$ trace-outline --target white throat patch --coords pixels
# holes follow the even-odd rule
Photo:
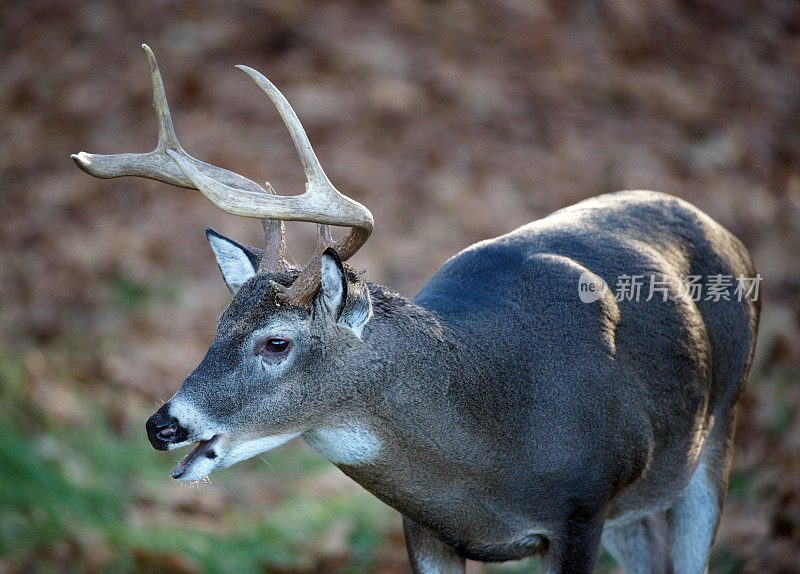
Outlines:
[[[366,427],[352,425],[338,427],[313,429],[304,433],[303,438],[310,447],[321,454],[331,462],[339,464],[355,465],[367,463],[375,457],[380,449],[380,444],[377,438]]]
[[[233,445],[225,456],[224,461],[225,466],[230,466],[240,461],[245,460],[277,447],[297,436],[300,433],[289,433],[291,434],[275,435],[246,441]]]

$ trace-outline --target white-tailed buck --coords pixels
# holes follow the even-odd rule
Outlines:
[[[374,226],[368,209],[339,193],[326,177],[294,112],[280,92],[260,72],[241,66],[274,103],[291,134],[307,177],[305,194],[281,197],[241,176],[190,157],[176,139],[160,74],[153,53],[144,45],[152,79],[159,135],[156,150],[145,154],[97,155],[82,152],[72,157],[83,171],[100,178],[136,175],[203,192],[220,210],[264,220],[266,250],[245,247],[208,229],[207,236],[233,300],[219,318],[216,336],[203,360],[177,391],[146,423],[150,442],[161,451],[199,443],[172,471],[173,478],[191,482],[299,436],[366,489],[402,513],[409,554],[415,573],[464,572],[464,560],[503,561],[541,554],[548,572],[591,572],[602,543],[628,572],[704,572],[726,494],[737,400],[746,381],[756,338],[759,309],[758,298],[719,290],[719,276],[741,281],[756,276],[748,251],[728,231],[685,201],[660,193],[640,191],[603,195],[561,210],[500,237],[475,244],[450,259],[411,301],[363,279],[344,262],[366,242]],[[283,219],[319,223],[318,249],[301,271],[283,261]],[[683,289],[692,277],[717,281],[716,296],[689,296]],[[619,294],[611,289],[638,277],[641,289]],[[327,225],[351,227],[344,239],[333,242]]]

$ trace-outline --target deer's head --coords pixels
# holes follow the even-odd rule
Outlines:
[[[197,480],[218,469],[223,468],[272,448],[303,432],[329,424],[353,397],[354,371],[341,366],[357,364],[362,345],[361,339],[372,312],[369,292],[362,280],[341,262],[335,251],[329,248],[321,255],[320,288],[307,307],[286,304],[279,286],[289,285],[297,274],[257,272],[255,252],[209,230],[207,234],[226,282],[234,297],[219,319],[215,338],[202,362],[185,380],[180,389],[147,423],[148,436],[156,449],[173,449],[199,441],[198,446],[172,470],[173,478]]]
[[[306,192],[297,196],[276,196],[268,182],[265,188],[242,176],[192,158],[183,150],[175,134],[160,73],[153,53],[143,45],[150,69],[158,127],[158,144],[152,152],[141,154],[97,155],[83,152],[72,156],[78,166],[91,175],[104,178],[134,175],[200,191],[220,208],[232,214],[263,219],[267,247],[263,252],[241,245],[208,229],[206,234],[233,299],[219,319],[216,337],[200,365],[187,377],[177,393],[147,421],[148,436],[155,449],[166,450],[196,443],[200,444],[171,471],[174,478],[191,481],[282,444],[297,435],[331,421],[333,407],[346,404],[354,395],[352,369],[342,369],[360,349],[365,328],[373,312],[368,286],[344,262],[366,242],[373,228],[372,216],[365,207],[339,193],[326,176],[294,111],[280,92],[260,72],[240,66],[272,100],[288,128],[306,174]],[[319,236],[314,258],[300,271],[290,268],[284,260],[283,220],[317,222]],[[337,241],[332,240],[328,225],[351,227],[349,234]]]

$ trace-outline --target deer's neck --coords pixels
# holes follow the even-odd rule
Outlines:
[[[360,384],[362,392],[341,424],[332,429],[318,429],[306,434],[306,440],[348,475],[385,502],[421,523],[432,525],[456,521],[456,516],[429,515],[429,509],[442,509],[445,497],[457,501],[455,509],[467,504],[473,497],[468,489],[457,489],[448,479],[453,471],[469,476],[493,470],[492,430],[483,426],[492,422],[476,409],[475,393],[487,394],[481,383],[487,376],[467,343],[469,336],[452,328],[430,312],[407,301],[395,298],[389,301],[378,299],[365,337],[361,365],[365,377]],[[452,532],[454,539],[469,537],[468,532],[460,527]],[[475,461],[480,461],[485,468],[474,468]],[[428,484],[430,488],[420,489],[420,484]]]
[[[375,313],[366,331],[361,365],[364,379],[360,385],[361,394],[355,401],[356,418],[371,431],[382,448],[411,448],[417,451],[436,450],[436,441],[445,435],[453,440],[468,439],[468,434],[473,431],[474,418],[467,405],[473,404],[472,395],[481,389],[481,382],[487,379],[479,358],[468,343],[469,334],[459,332],[456,326],[446,324],[435,314],[400,297],[380,292],[373,299]]]
[[[373,389],[378,392],[372,398],[378,403],[392,403],[392,397],[408,393],[415,403],[431,395],[442,399],[450,386],[478,374],[471,369],[465,372],[469,359],[464,336],[452,325],[444,323],[436,314],[405,299],[394,296],[388,302],[379,298],[375,307],[375,315],[370,323],[371,331],[367,340],[369,360],[372,365]]]

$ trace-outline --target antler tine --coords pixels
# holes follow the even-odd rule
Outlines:
[[[153,104],[156,112],[158,131],[158,143],[153,151],[146,153],[129,153],[109,155],[94,154],[83,152],[70,156],[79,168],[90,175],[100,178],[112,178],[126,176],[139,176],[190,189],[197,189],[192,182],[166,153],[168,149],[180,155],[203,172],[216,179],[241,190],[245,190],[253,194],[265,194],[266,190],[254,182],[236,173],[197,160],[184,151],[176,136],[159,68],[153,51],[144,43],[142,47],[145,53],[151,77],[153,93]]]
[[[344,198],[335,188],[327,177],[312,147],[305,131],[298,117],[291,106],[283,95],[272,82],[259,72],[247,66],[237,64],[237,68],[245,72],[272,101],[288,130],[296,149],[307,179],[306,191],[313,194],[328,192],[337,196]]]
[[[329,247],[335,247],[335,243],[331,237],[330,226],[322,224],[317,225],[318,234],[317,245],[316,244],[315,254],[321,254]]]

